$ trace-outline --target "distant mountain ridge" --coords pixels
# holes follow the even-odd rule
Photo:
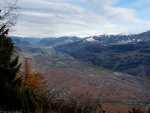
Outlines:
[[[146,31],[148,32],[139,33],[141,34],[126,35],[103,35],[94,37],[94,39],[99,41],[103,44],[107,44],[105,45],[112,44],[121,44],[132,43],[136,43],[146,41],[150,41],[150,31]]]
[[[47,38],[33,38],[25,37],[27,38],[17,37],[13,36],[12,38],[15,44],[19,46],[44,46],[51,47],[65,44],[75,42],[73,41],[77,41],[81,39],[78,37],[61,37],[57,38],[53,37]]]
[[[89,37],[82,39],[79,37],[67,37],[53,38],[55,37],[49,38],[39,39],[31,38],[27,38],[13,37],[14,42],[18,47],[23,48],[28,51],[28,50],[32,50],[29,54],[33,53],[38,54],[36,53],[42,54],[43,51],[50,51],[50,49],[52,49],[62,54],[66,54],[80,61],[88,63],[104,68],[114,71],[117,71],[134,75],[144,76],[146,75],[150,75],[150,31],[142,33],[131,35],[104,35]],[[92,40],[88,40],[88,38],[92,38]]]
[[[99,42],[99,43],[103,45],[118,44],[134,43],[146,41],[150,41],[150,31],[146,31],[148,32],[139,33],[141,34],[121,35],[101,35],[86,37],[85,38],[86,39],[90,38],[94,40]],[[83,40],[84,38],[77,37],[75,36],[70,36],[56,37],[40,38],[24,37],[20,37],[14,36],[12,37],[15,43],[18,44],[27,44],[36,45],[51,46],[57,43],[61,43],[60,45],[64,43],[65,44],[71,42],[69,43],[76,41]]]

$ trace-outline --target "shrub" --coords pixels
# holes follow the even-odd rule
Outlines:
[[[24,81],[23,79],[22,86],[21,88],[20,88],[22,104],[22,108],[23,112],[28,113],[38,112],[39,113],[46,113],[46,112],[48,108],[47,100],[48,96],[48,92],[46,83],[45,79],[40,75],[42,74],[37,73],[33,73],[29,75],[28,76]]]

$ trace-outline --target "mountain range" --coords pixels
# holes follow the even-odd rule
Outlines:
[[[22,58],[27,57],[32,57],[32,65],[33,69],[43,74],[44,77],[47,78],[49,89],[61,89],[69,91],[75,95],[89,95],[92,97],[99,97],[104,106],[109,111],[117,110],[122,111],[135,106],[145,107],[149,106],[150,96],[150,83],[149,85],[150,77],[149,75],[150,71],[150,42],[149,38],[150,36],[150,32],[144,32],[144,33],[132,35],[104,35],[87,37],[83,38],[77,37],[57,37],[42,38],[16,37],[12,37],[13,41],[15,44],[18,52]]]
[[[105,35],[86,37],[83,39],[79,37],[61,37],[57,38],[53,37],[47,38],[27,38],[13,37],[14,42],[18,47],[26,49],[32,49],[31,53],[35,53],[36,55],[39,51],[41,55],[44,49],[48,51],[52,50],[58,52],[62,54],[66,54],[80,61],[95,65],[100,67],[114,71],[121,72],[137,76],[148,76],[150,72],[150,31],[139,34],[129,35]],[[38,50],[35,48],[39,48]]]

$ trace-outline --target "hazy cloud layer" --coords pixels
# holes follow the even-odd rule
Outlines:
[[[148,15],[147,15],[150,3],[150,1],[148,0],[134,0],[131,2],[129,2],[133,0],[21,0],[18,3],[19,8],[20,6],[18,24],[16,25],[14,35],[28,36],[39,37],[60,36],[65,35],[79,35],[81,36],[98,33],[98,34],[105,33],[136,33],[144,31],[150,29],[150,23]]]

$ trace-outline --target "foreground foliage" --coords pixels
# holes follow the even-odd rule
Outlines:
[[[45,105],[46,101],[47,90],[46,89],[46,85],[43,84],[46,83],[42,80],[44,80],[39,73],[32,73],[29,78],[24,79],[25,74],[21,75],[19,72],[20,67],[21,65],[19,62],[19,58],[15,50],[15,47],[10,37],[8,37],[8,31],[9,31],[6,26],[7,25],[3,25],[0,29],[0,109],[12,111],[21,111],[24,113],[28,113],[38,111],[45,113],[44,110],[45,109],[46,109]]]
[[[18,98],[16,92],[17,88],[20,83],[20,79],[21,80],[17,73],[18,72],[21,65],[18,62],[18,57],[14,55],[15,52],[13,43],[12,43],[11,39],[7,36],[9,31],[4,24],[0,29],[0,91],[1,89],[0,98],[0,103],[1,107],[5,109],[6,107],[10,109],[16,109],[20,106],[18,100]],[[15,101],[16,101],[16,103],[12,103]]]

